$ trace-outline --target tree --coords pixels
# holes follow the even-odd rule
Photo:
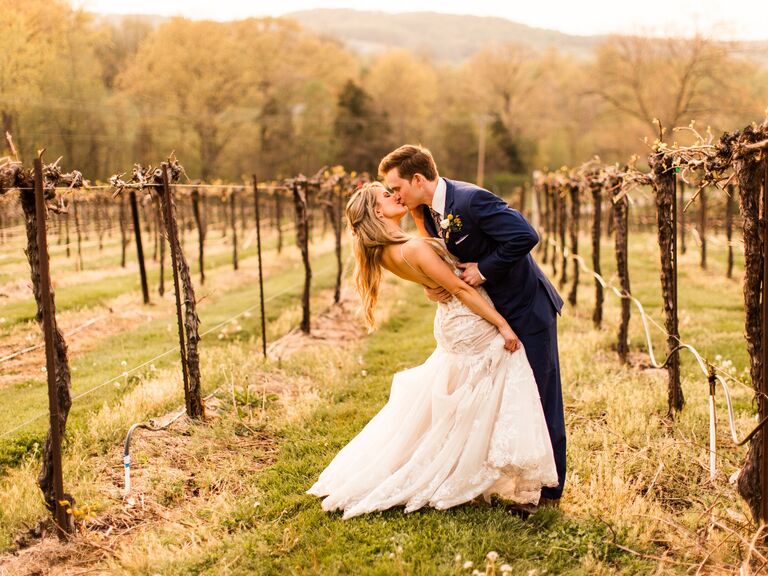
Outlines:
[[[334,131],[338,145],[338,151],[340,163],[355,170],[366,171],[375,174],[381,157],[388,152],[393,145],[387,138],[388,132],[385,118],[374,110],[372,99],[365,91],[352,80],[348,80],[338,98],[338,109],[334,124]]]

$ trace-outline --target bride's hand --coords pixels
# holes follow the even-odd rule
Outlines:
[[[520,343],[519,339],[513,330],[507,325],[498,329],[505,341],[504,348],[510,352],[514,352],[519,349]]]

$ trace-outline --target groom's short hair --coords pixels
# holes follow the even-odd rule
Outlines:
[[[378,170],[380,175],[384,176],[393,169],[397,168],[400,177],[410,181],[416,173],[422,174],[427,180],[432,181],[438,177],[437,167],[431,153],[428,149],[418,145],[403,145],[388,154],[381,160]]]

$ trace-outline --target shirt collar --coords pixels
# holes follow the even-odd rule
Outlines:
[[[437,186],[433,196],[431,207],[442,216],[445,216],[445,212],[446,194],[447,186],[444,179],[441,176],[438,180]]]

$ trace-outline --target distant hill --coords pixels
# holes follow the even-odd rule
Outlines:
[[[556,47],[562,52],[588,59],[596,45],[605,38],[600,36],[582,37],[544,29],[535,28],[498,17],[483,17],[425,12],[391,14],[383,12],[360,11],[347,9],[318,9],[288,13],[283,17],[295,20],[304,26],[321,34],[338,39],[353,51],[364,54],[373,54],[393,48],[400,48],[429,55],[440,61],[456,63],[466,59],[488,44],[495,43],[518,42],[538,50]]]

